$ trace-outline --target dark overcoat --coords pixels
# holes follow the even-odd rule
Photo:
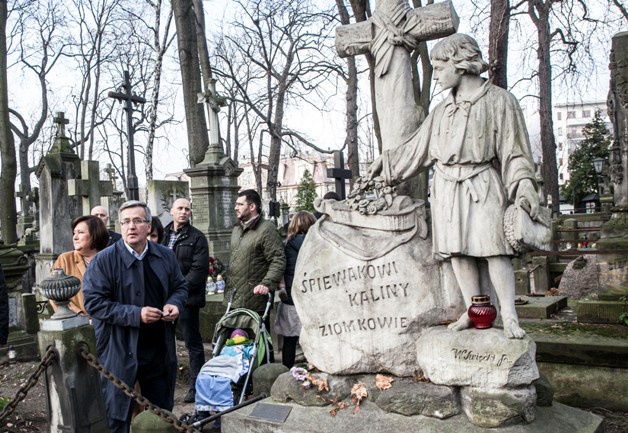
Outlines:
[[[144,272],[142,264],[126,248],[123,239],[97,254],[90,264],[84,276],[83,287],[86,310],[92,317],[96,335],[97,351],[99,360],[105,367],[132,388],[136,380],[137,366],[137,351],[141,311],[145,305]],[[148,251],[143,260],[148,260],[152,270],[163,284],[165,304],[176,305],[181,312],[184,308],[187,296],[187,288],[173,252],[167,248],[155,243],[148,242]],[[118,420],[126,420],[130,408],[131,400],[107,380],[103,379],[102,386],[107,413],[110,418]],[[174,323],[165,322],[166,351],[164,360],[169,372],[170,389],[174,392],[177,366]]]

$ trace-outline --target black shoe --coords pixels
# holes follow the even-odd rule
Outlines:
[[[186,403],[194,403],[195,401],[196,392],[195,389],[190,389],[186,395],[183,400]]]

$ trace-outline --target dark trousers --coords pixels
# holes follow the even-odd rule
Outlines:
[[[165,347],[157,349],[155,348],[146,349],[138,348],[138,366],[136,380],[140,386],[142,396],[146,397],[150,402],[163,409],[172,411],[174,404],[174,378],[176,375],[176,364],[168,365],[163,361],[166,359]],[[127,433],[130,431],[133,402],[131,402],[130,409],[126,420],[119,420],[108,418],[108,426],[111,433]]]
[[[180,314],[178,321],[178,325],[183,334],[185,345],[189,355],[189,362],[190,380],[189,389],[195,389],[195,383],[199,372],[205,362],[204,348],[201,334],[200,332],[199,307],[186,306]]]
[[[293,367],[295,363],[296,349],[299,338],[298,336],[283,336],[283,344],[281,353],[282,355],[282,364],[289,368]]]

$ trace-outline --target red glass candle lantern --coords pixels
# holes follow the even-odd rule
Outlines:
[[[496,308],[490,302],[490,297],[485,295],[481,295],[477,296],[473,296],[471,300],[472,305],[468,308],[468,316],[476,329],[487,329],[492,327],[492,324],[497,315]]]

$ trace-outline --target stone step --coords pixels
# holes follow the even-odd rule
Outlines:
[[[554,313],[563,308],[567,307],[567,296],[526,296],[528,297],[521,297],[529,302],[526,304],[520,305],[516,305],[516,310],[519,318],[524,319],[548,319]]]
[[[608,301],[586,300],[581,300],[577,302],[576,310],[578,322],[588,323],[616,324],[620,323],[620,316],[624,313],[628,313],[628,303],[625,301]]]
[[[594,334],[586,335],[581,332],[570,330],[565,331],[558,329],[549,329],[547,333],[533,332],[527,333],[536,343],[536,362],[546,362],[583,365],[621,368],[628,368],[628,338],[612,338]]]
[[[271,398],[222,416],[222,433],[260,433],[264,432],[301,433],[394,432],[412,432],[433,433],[455,432],[462,433],[484,433],[491,430],[471,424],[465,415],[457,415],[443,420],[424,416],[406,416],[386,412],[370,401],[363,402],[357,411],[352,405],[343,410],[339,410],[333,416],[330,412],[333,406],[317,407],[310,406],[306,407],[295,404],[277,404]],[[602,418],[591,413],[555,402],[551,407],[536,407],[536,420],[529,424],[509,426],[498,430],[510,433],[600,433],[604,431]],[[289,413],[284,422],[272,421],[265,418],[250,416],[259,404],[269,404],[276,407],[276,412],[283,410]]]

